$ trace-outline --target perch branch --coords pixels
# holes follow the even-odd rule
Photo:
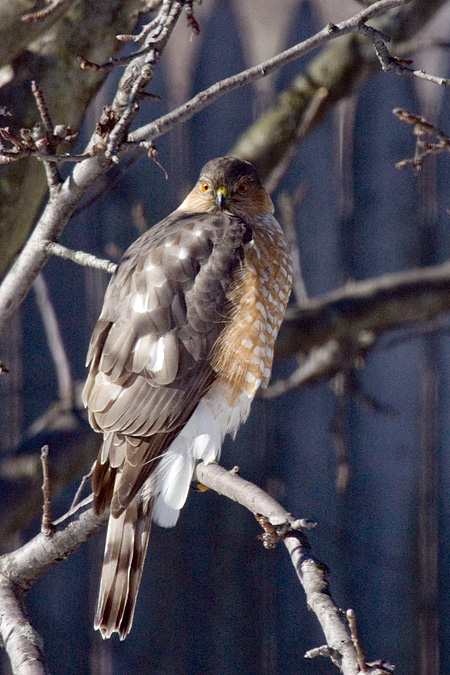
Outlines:
[[[218,464],[205,464],[201,462],[196,469],[196,477],[203,484],[237,502],[255,514],[263,514],[276,528],[287,522],[291,527],[283,537],[283,541],[288,551],[296,573],[305,591],[308,606],[314,611],[324,632],[327,642],[333,653],[330,657],[345,675],[354,675],[357,671],[357,653],[353,644],[349,627],[343,615],[332,599],[327,578],[328,572],[325,566],[316,559],[311,550],[311,546],[303,532],[294,532],[298,527],[292,516],[288,513],[273,499],[261,489],[245,480],[235,473],[230,473]]]
[[[303,530],[312,527],[308,521],[295,519],[261,489],[216,464],[199,464],[196,470],[196,479],[219,493],[239,503],[255,514],[262,514],[288,550],[297,574],[306,594],[308,605],[316,613],[330,648],[330,656],[345,675],[354,675],[357,671],[357,653],[352,641],[351,633],[345,617],[331,599],[328,582],[328,570],[315,558]],[[107,513],[100,518],[87,508],[91,500],[90,496],[75,508],[53,524],[53,532],[50,538],[41,533],[19,549],[0,558],[0,589],[16,598],[25,592],[54,565],[72,553],[89,537],[103,527],[107,520]],[[8,610],[9,606],[1,603],[0,631],[9,654],[6,626],[10,632],[18,631],[23,621],[23,614]]]

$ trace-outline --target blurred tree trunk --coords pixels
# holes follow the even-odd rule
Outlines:
[[[366,79],[380,68],[379,62],[372,44],[364,36],[352,33],[334,41],[314,58],[305,70],[293,80],[290,86],[279,94],[276,104],[257,119],[255,123],[241,135],[232,149],[230,154],[254,163],[262,177],[266,177],[282,159],[292,144],[296,142],[297,131],[318,89],[323,87],[329,92],[310,128],[317,126],[335,106],[336,102],[344,98],[360,87]],[[415,0],[397,12],[393,12],[374,21],[372,25],[384,32],[397,44],[413,38],[448,0]],[[392,55],[396,55],[395,46],[390,48]]]

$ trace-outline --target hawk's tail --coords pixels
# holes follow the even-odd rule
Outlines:
[[[118,632],[121,640],[125,639],[132,626],[136,602],[144,564],[150,534],[154,499],[143,500],[139,493],[117,519],[110,515],[108,526],[104,558],[94,624],[95,628],[100,630],[103,638],[109,638],[113,632]]]

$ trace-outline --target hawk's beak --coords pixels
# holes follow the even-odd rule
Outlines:
[[[228,193],[225,187],[219,187],[216,191],[215,202],[221,212],[224,210],[228,202]]]

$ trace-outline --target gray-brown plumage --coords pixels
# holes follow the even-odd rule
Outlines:
[[[95,624],[107,638],[116,630],[123,640],[131,628],[152,519],[164,526],[173,526],[185,501],[196,460],[213,461],[218,458],[224,434],[233,432],[247,416],[255,391],[268,382],[273,356],[273,344],[288,300],[292,276],[291,259],[279,225],[272,216],[273,205],[251,164],[232,158],[218,158],[206,164],[194,189],[176,211],[148,231],[127,250],[109,284],[102,311],[91,340],[88,356],[90,371],[83,394],[91,425],[105,437],[93,474],[94,509],[98,512],[111,508]]]

